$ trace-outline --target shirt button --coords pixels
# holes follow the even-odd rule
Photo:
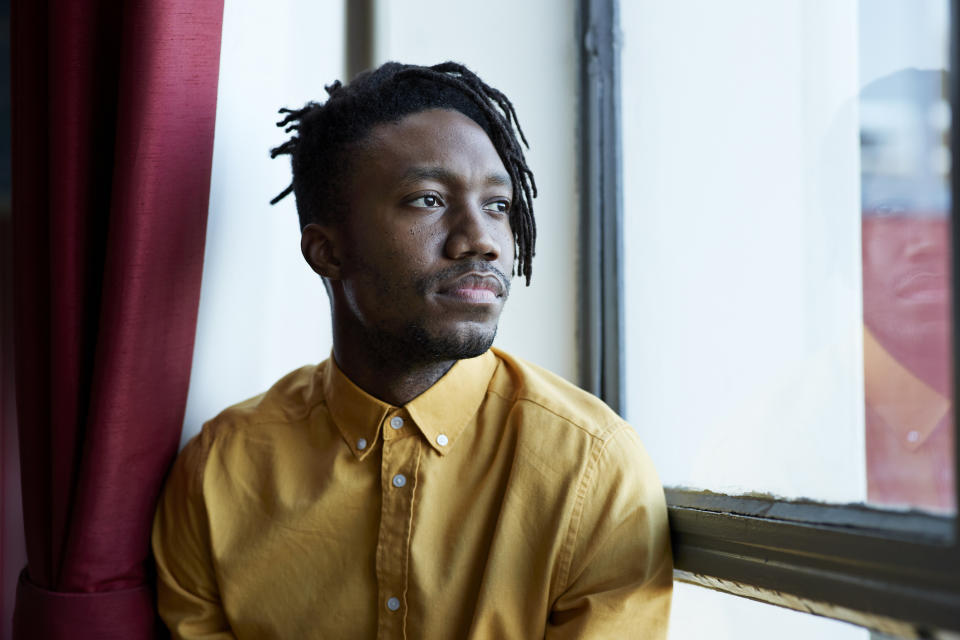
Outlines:
[[[365,449],[367,445],[367,441],[363,438],[359,438],[361,439],[358,439],[356,444],[356,448],[361,451]]]
[[[439,446],[446,446],[448,443],[448,438],[445,434],[442,434],[438,435],[436,440]]]
[[[911,430],[907,435],[907,440],[912,443],[914,443],[918,441],[920,437],[919,431],[915,430]]]
[[[404,422],[402,418],[398,416],[396,416],[390,419],[390,425],[393,429],[397,430],[402,428]]]
[[[390,597],[386,603],[387,608],[391,611],[397,611],[400,607],[400,602],[398,598],[394,597]]]
[[[402,474],[398,474],[393,477],[392,482],[395,487],[400,488],[404,487],[407,481],[406,477]]]

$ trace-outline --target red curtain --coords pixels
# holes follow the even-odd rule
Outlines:
[[[192,358],[209,192],[223,0],[14,0],[11,14],[15,366],[23,501],[28,563],[18,584],[14,623],[14,638],[153,638],[156,620],[149,570],[149,532],[156,499],[178,444]]]

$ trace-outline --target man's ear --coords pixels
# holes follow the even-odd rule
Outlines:
[[[334,227],[314,223],[310,223],[303,228],[301,238],[301,250],[305,259],[314,271],[323,277],[336,280],[341,277],[341,260],[339,240],[339,235]]]

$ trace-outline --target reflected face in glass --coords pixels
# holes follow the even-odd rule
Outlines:
[[[942,393],[948,393],[949,365],[949,229],[948,221],[944,214],[900,214],[887,216],[865,211],[862,222],[863,260],[864,320],[880,342],[893,356],[916,375]]]

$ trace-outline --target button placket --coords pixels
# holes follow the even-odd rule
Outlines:
[[[381,433],[382,432],[384,441],[388,441],[400,439],[408,436],[415,432],[411,428],[412,423],[409,418],[399,414],[388,416],[382,421]]]
[[[380,637],[401,637],[405,623],[410,543],[414,503],[422,446],[420,438],[403,437],[403,425],[399,430],[385,429],[385,440],[382,444],[381,481],[381,514],[376,559],[379,599],[381,606],[378,623]],[[388,431],[395,437],[386,438]],[[384,423],[390,426],[390,418]]]

